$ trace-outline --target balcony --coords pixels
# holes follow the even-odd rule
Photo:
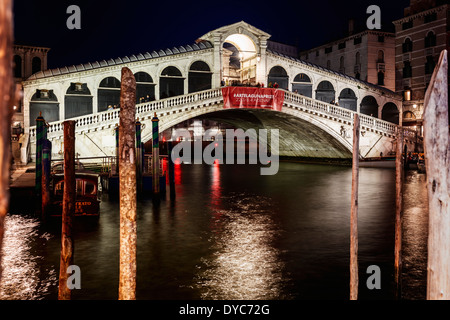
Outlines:
[[[379,71],[385,72],[385,63],[378,62],[377,65],[377,72],[381,72]]]

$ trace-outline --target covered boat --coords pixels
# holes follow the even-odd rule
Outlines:
[[[99,216],[100,203],[99,184],[99,175],[95,172],[83,170],[79,170],[75,172],[76,180],[76,189],[75,212],[75,216]],[[64,187],[64,173],[55,173],[52,177],[52,191],[51,195],[52,199],[49,211],[49,216],[61,216],[62,214],[63,193]]]

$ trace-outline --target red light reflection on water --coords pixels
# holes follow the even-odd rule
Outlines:
[[[221,205],[221,198],[222,194],[221,189],[220,165],[218,159],[216,159],[211,167],[211,188],[210,186],[211,193],[211,205],[217,210],[216,212],[219,210]],[[218,214],[216,213],[216,217],[218,217]]]
[[[181,162],[179,158],[177,158],[174,162],[174,181],[176,185],[181,185],[182,181],[181,174],[182,169],[181,168]]]

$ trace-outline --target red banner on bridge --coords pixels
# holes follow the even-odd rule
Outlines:
[[[284,100],[284,91],[271,88],[242,87],[223,87],[222,91],[224,102],[224,108],[254,108],[271,109],[281,111]]]

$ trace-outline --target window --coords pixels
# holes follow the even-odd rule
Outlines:
[[[406,38],[402,45],[402,52],[404,53],[411,52],[413,49],[413,44],[410,38]]]
[[[378,37],[378,42],[384,42],[384,36],[380,35]]]
[[[361,62],[360,59],[360,54],[358,51],[355,56],[355,65],[359,66]]]
[[[413,21],[411,20],[407,22],[404,22],[402,25],[402,30],[404,30],[409,29],[413,27]]]
[[[345,73],[345,63],[344,56],[341,56],[340,59],[339,71],[343,73],[344,71]]]
[[[354,39],[354,45],[360,44],[362,42],[362,38],[361,37],[357,37],[355,38]]]
[[[338,49],[342,49],[346,48],[346,43],[344,42],[338,44]]]
[[[325,53],[328,54],[326,53],[331,53],[332,51],[332,46],[325,48]]]
[[[38,57],[34,57],[32,60],[32,72],[33,74],[38,72],[41,71],[41,59]]]
[[[428,23],[436,20],[437,18],[437,14],[436,12],[428,14],[424,18],[424,23]]]
[[[435,66],[435,62],[432,56],[428,56],[426,57],[425,70],[425,74],[432,74],[434,70]]]
[[[384,86],[384,72],[380,71],[379,73],[378,71],[378,85]]]
[[[430,47],[436,46],[436,36],[433,31],[429,31],[427,34],[427,36],[425,38],[425,48],[429,48]]]
[[[22,76],[22,59],[19,55],[15,55],[14,58],[14,77],[19,78],[23,77]]]
[[[378,58],[377,62],[380,63],[384,63],[384,52],[383,50],[379,50],[378,53]]]
[[[406,101],[410,101],[411,99],[411,91],[412,90],[408,89],[403,92],[404,100]]]
[[[408,78],[412,76],[412,69],[410,61],[406,61],[404,62],[403,73],[403,78]]]

